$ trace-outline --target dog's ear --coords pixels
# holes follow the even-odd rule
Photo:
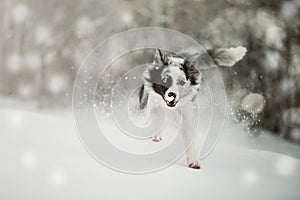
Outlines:
[[[182,51],[177,54],[185,59],[185,61],[183,66],[183,70],[186,76],[187,80],[190,80],[192,86],[199,86],[201,81],[201,74],[198,69],[199,65],[199,61],[201,60],[201,52],[191,53],[187,51]]]
[[[157,64],[163,64],[164,62],[164,56],[160,49],[157,48],[155,51],[154,56],[154,63]]]
[[[208,50],[207,52],[218,66],[222,66],[229,67],[233,66],[233,65],[244,57],[247,51],[248,50],[244,47],[240,46],[233,48],[223,48]]]
[[[196,67],[198,66],[200,57],[202,55],[198,52],[195,53],[191,53],[187,51],[182,51],[177,54],[182,57],[186,60],[192,65]]]
[[[190,80],[191,84],[191,85],[196,86],[196,85],[200,85],[201,79],[201,74],[195,66],[195,65],[190,62],[185,62],[184,67],[183,65],[183,70],[185,73],[187,80]],[[198,56],[197,59],[198,61]]]

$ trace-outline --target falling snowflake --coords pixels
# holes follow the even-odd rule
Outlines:
[[[83,16],[79,18],[77,22],[76,29],[76,33],[78,37],[86,36],[92,34],[94,32],[95,28],[94,24],[93,23],[88,17],[84,16]]]
[[[27,168],[32,168],[36,166],[37,164],[37,158],[35,154],[36,153],[30,152],[25,152],[22,156],[21,161],[23,166]]]
[[[281,7],[280,13],[283,18],[287,19],[291,19],[295,17],[298,13],[298,7],[299,1],[297,4],[297,1],[284,1]]]
[[[295,141],[296,141],[300,142],[300,128],[295,128],[291,129],[290,133],[290,137]]]
[[[65,184],[66,180],[66,178],[65,173],[64,173],[60,170],[55,170],[57,171],[53,171],[50,176],[50,180],[51,184],[53,184],[55,186],[60,186],[64,184]]]
[[[15,72],[19,71],[20,70],[21,60],[20,55],[16,53],[14,53],[10,55],[7,61],[7,64],[6,64],[9,71],[14,73]]]
[[[48,64],[50,64],[54,62],[56,58],[56,55],[54,51],[51,51],[46,54],[44,60],[45,58],[45,63]]]
[[[249,185],[252,185],[257,181],[258,177],[255,171],[250,169],[245,170],[242,174],[242,178],[245,183]]]
[[[12,15],[15,22],[18,23],[23,23],[27,18],[28,20],[28,18],[30,14],[28,7],[28,6],[23,3],[19,3],[15,5],[12,11]]]
[[[132,17],[131,13],[127,12],[123,14],[122,17],[122,21],[127,24],[129,24],[132,20],[133,17]]]
[[[40,44],[49,46],[53,44],[53,41],[50,29],[48,26],[44,25],[42,25],[38,26],[35,30],[34,35],[35,33],[35,39],[37,44]]]
[[[64,91],[67,85],[66,78],[64,76],[60,75],[54,75],[54,77],[53,75],[49,81],[48,87],[51,92],[55,94],[56,94],[60,93]]]
[[[271,26],[266,29],[265,40],[266,44],[271,47],[274,47],[278,49],[282,49],[283,47],[284,38],[286,37],[284,30],[277,26]]]
[[[30,85],[22,84],[20,85],[19,85],[18,89],[18,93],[23,97],[27,98],[31,97],[31,96],[33,92],[33,90],[31,86]]]
[[[279,175],[288,176],[294,174],[294,173],[297,163],[295,159],[288,156],[282,155],[281,155],[277,161],[276,166],[275,165],[277,173],[281,174]]]
[[[280,82],[279,87],[280,91],[284,94],[290,94],[288,93],[292,92],[293,88],[295,88],[295,83],[293,79],[287,78],[285,78]]]
[[[269,71],[276,71],[280,66],[281,55],[280,54],[278,51],[274,51],[268,50],[270,51],[267,51],[264,59],[264,63],[263,63],[265,68]]]
[[[12,126],[10,127],[19,128],[23,128],[24,122],[25,124],[24,120],[25,121],[24,117],[22,113],[17,111],[13,111],[15,112],[11,112],[8,118],[7,117],[8,123]]]

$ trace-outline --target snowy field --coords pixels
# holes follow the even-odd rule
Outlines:
[[[27,111],[19,109],[1,108],[0,113],[0,199],[6,200],[15,199],[27,199],[34,200],[47,199],[60,200],[69,199],[76,200],[103,199],[107,200],[114,199],[214,199],[271,199],[300,200],[300,194],[299,188],[300,182],[300,146],[291,144],[274,137],[266,133],[258,137],[251,136],[243,130],[240,126],[233,124],[228,120],[222,137],[212,154],[203,160],[201,170],[193,170],[186,167],[184,158],[182,158],[173,165],[155,173],[140,175],[133,175],[116,172],[103,166],[91,157],[82,146],[76,132],[71,110],[57,111]]]
[[[1,27],[0,50],[0,200],[182,200],[300,200],[300,146],[286,141],[273,135],[278,134],[300,144],[300,0],[255,1],[237,0],[216,1],[206,0],[185,1],[181,0],[166,1],[116,0],[87,1],[82,0],[47,1],[27,0],[0,0]],[[135,175],[115,171],[102,165],[89,154],[82,144],[76,130],[73,114],[71,108],[57,109],[50,108],[60,105],[71,105],[70,100],[78,99],[78,110],[93,102],[93,108],[100,108],[106,111],[111,108],[118,108],[111,103],[118,100],[126,102],[122,96],[118,96],[118,86],[124,86],[119,91],[127,97],[128,91],[135,90],[140,77],[144,70],[134,71],[146,63],[152,63],[154,49],[166,46],[174,47],[161,49],[173,52],[188,51],[199,53],[198,44],[212,53],[228,51],[214,49],[243,46],[247,48],[246,57],[230,70],[225,68],[221,69],[220,73],[228,93],[222,97],[223,83],[219,90],[204,87],[199,92],[210,92],[201,96],[201,113],[215,106],[214,112],[222,111],[223,103],[218,104],[214,102],[228,95],[228,102],[235,106],[232,114],[239,113],[237,120],[246,120],[258,117],[264,128],[279,132],[273,134],[259,130],[255,133],[248,132],[243,125],[234,123],[228,115],[221,138],[213,152],[200,162],[201,170],[187,168],[185,157],[181,158],[172,165],[154,173]],[[144,140],[142,144],[123,134],[109,121],[105,119],[102,124],[106,134],[106,139],[131,153],[142,152],[151,152],[163,148],[174,139],[174,135],[163,135],[163,140],[158,144]],[[174,35],[188,34],[187,40],[154,31],[143,35],[141,31],[122,37],[130,32],[122,32],[137,27],[168,27],[180,32]],[[210,115],[200,115],[203,130],[221,122],[218,118],[213,118],[214,124],[210,126]],[[204,66],[203,73],[205,84],[211,81],[220,86],[215,76],[206,76]],[[99,140],[87,136],[98,147]],[[105,113],[95,113],[98,117],[108,118]],[[144,162],[147,167],[156,162],[150,161]],[[126,104],[121,104],[125,111],[129,110]],[[125,120],[131,118],[119,117],[130,127]],[[244,112],[251,115],[247,118],[243,117]],[[83,133],[92,133],[83,128]],[[175,133],[170,128],[166,132]],[[115,162],[124,164],[117,158]],[[138,72],[141,74],[132,74],[128,72]],[[124,75],[124,81],[118,81]],[[126,52],[129,48],[135,51]],[[128,158],[122,157],[127,163]],[[84,118],[83,122],[90,122]]]

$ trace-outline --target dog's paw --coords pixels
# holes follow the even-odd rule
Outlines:
[[[200,169],[200,166],[198,162],[197,161],[193,161],[195,162],[188,163],[188,167],[194,169]]]
[[[162,138],[160,134],[157,134],[153,136],[152,135],[151,140],[154,142],[159,142],[163,139]]]

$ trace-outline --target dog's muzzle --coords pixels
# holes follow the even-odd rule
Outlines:
[[[175,106],[177,102],[176,101],[176,94],[172,92],[170,92],[169,91],[168,96],[165,101],[166,101],[166,104],[170,107],[174,107]]]

